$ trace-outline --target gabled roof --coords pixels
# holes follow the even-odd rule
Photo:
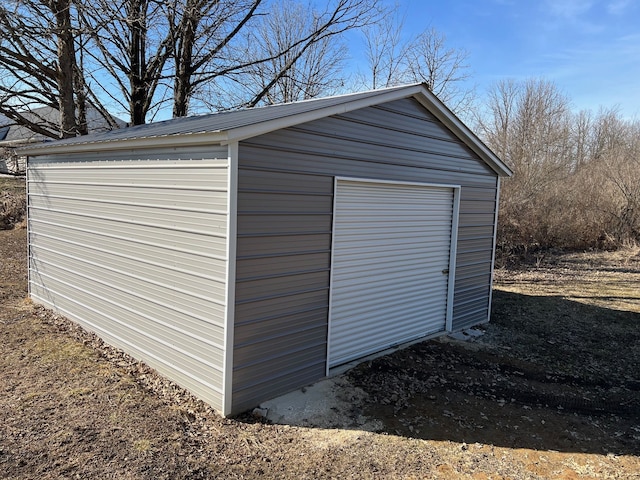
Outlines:
[[[262,107],[197,116],[180,118],[52,142],[29,146],[21,149],[21,154],[33,156],[49,154],[166,146],[181,146],[231,143],[292,126],[330,116],[409,97],[415,98],[479,156],[500,176],[509,176],[513,173],[497,156],[422,83],[363,92]]]

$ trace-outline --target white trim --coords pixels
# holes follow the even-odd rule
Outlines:
[[[229,145],[228,169],[227,242],[226,248],[227,266],[225,291],[226,297],[226,304],[224,324],[224,348],[222,401],[223,407],[221,414],[226,417],[231,414],[233,406],[232,402],[234,337],[235,305],[236,259],[237,217],[237,195],[238,173],[238,162],[239,146],[236,141]]]
[[[446,331],[451,332],[453,328],[453,310],[455,290],[455,275],[457,255],[458,230],[459,222],[460,200],[461,186],[453,187],[454,195],[452,209],[452,219],[451,236],[449,256],[449,271],[447,293],[446,322]]]
[[[334,249],[336,217],[337,195],[337,189],[338,177],[334,177],[333,188],[333,197],[332,220],[331,236],[330,257],[330,268],[329,291],[329,302],[327,324],[325,367],[325,375],[329,377],[330,369],[329,364],[330,342],[331,342],[330,337],[332,313],[333,284],[334,272],[333,266],[334,264]]]
[[[433,183],[421,182],[401,181],[381,179],[374,179],[362,177],[352,177],[339,176],[335,177],[335,184],[339,181],[359,182],[363,183],[386,184],[392,185],[413,186],[425,187],[444,188],[461,188],[461,186],[456,184]]]
[[[497,232],[499,209],[499,201],[501,185],[500,177],[497,177],[496,184],[495,206],[494,225],[493,237],[492,252],[491,268],[490,277],[490,286],[488,307],[487,318],[487,322],[490,321],[492,305],[493,292],[494,272],[496,251],[497,241]]]
[[[329,291],[329,303],[327,325],[327,344],[325,362],[325,373],[327,377],[333,375],[340,366],[330,367],[330,337],[332,317],[332,304],[334,276],[334,257],[336,210],[338,199],[338,181],[376,184],[410,186],[415,186],[427,188],[434,188],[451,189],[454,196],[452,200],[452,225],[449,252],[449,276],[448,276],[445,323],[445,329],[405,343],[402,345],[407,346],[420,341],[440,335],[444,332],[452,332],[453,310],[453,300],[455,292],[455,275],[459,218],[461,185],[403,181],[357,177],[335,176],[334,181],[332,219]],[[348,365],[359,363],[360,359],[349,361]],[[378,352],[365,358],[372,358],[383,353]],[[396,350],[399,346],[386,351]]]
[[[27,292],[29,298],[32,298],[31,285],[32,274],[31,261],[32,257],[31,252],[31,228],[29,216],[30,207],[29,209],[30,202],[29,185],[30,171],[29,162],[29,158],[27,155],[25,165],[25,183],[26,205],[26,215],[25,215],[27,227],[27,243],[26,248],[27,252],[27,275],[28,273],[27,284],[28,289]]]

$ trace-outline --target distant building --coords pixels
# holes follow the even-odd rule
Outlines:
[[[12,120],[0,114],[0,173],[5,173],[17,174],[25,171],[25,157],[16,154],[14,149],[30,144],[48,142],[54,139],[32,131],[26,126],[18,125]],[[87,111],[89,133],[101,133],[112,129],[95,108]],[[39,122],[54,124],[59,123],[59,111],[51,107],[41,107],[31,111],[29,115]],[[116,118],[116,121],[120,127],[127,127],[126,122]]]

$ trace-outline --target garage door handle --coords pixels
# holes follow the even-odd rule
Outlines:
[[[442,272],[443,275],[448,275],[449,273],[449,269],[443,269]]]

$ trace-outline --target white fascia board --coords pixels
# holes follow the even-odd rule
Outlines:
[[[420,91],[421,95],[416,95],[415,98],[470,148],[477,154],[500,176],[505,176],[509,177],[513,174],[512,170],[499,159],[470,129],[431,92],[425,87]]]
[[[351,100],[347,102],[297,114],[231,129],[227,130],[228,141],[239,141],[272,132],[281,129],[324,118],[331,116],[345,113],[359,109],[377,105],[404,98],[410,97],[422,92],[424,87],[420,84],[416,84],[401,88],[392,88],[387,91],[381,90],[379,94],[374,95],[364,98]]]
[[[165,147],[176,147],[225,144],[227,137],[225,132],[204,132],[202,133],[194,133],[121,139],[81,142],[77,143],[41,144],[25,147],[18,150],[21,155],[33,156],[74,153],[84,153],[88,152],[122,150]]]

